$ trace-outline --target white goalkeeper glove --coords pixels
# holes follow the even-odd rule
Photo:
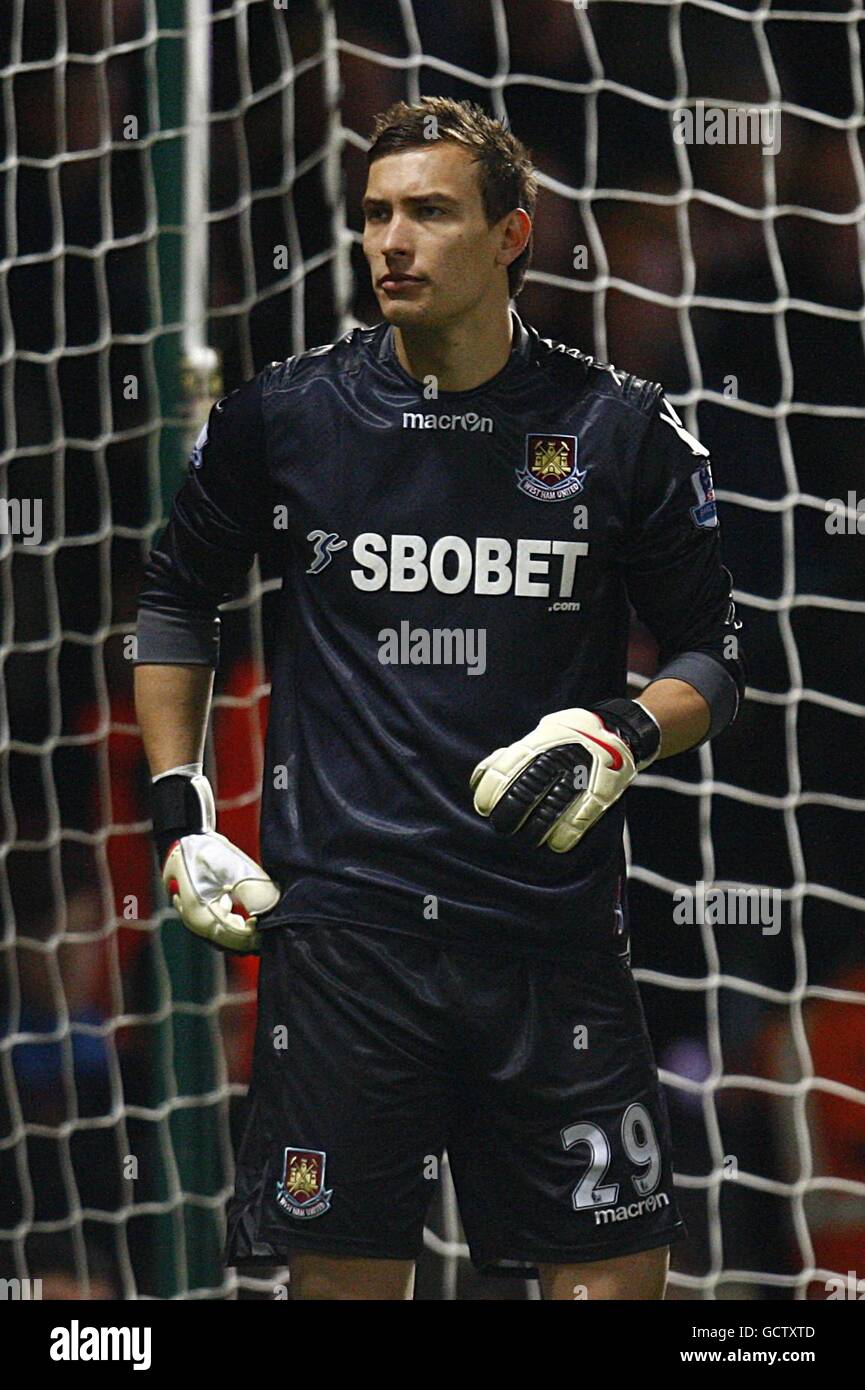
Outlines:
[[[221,949],[246,955],[258,951],[257,919],[275,907],[281,894],[279,888],[253,859],[215,830],[215,805],[211,785],[194,764],[155,777],[151,788],[153,828],[164,885],[179,916],[187,929]]]
[[[520,842],[564,853],[572,849],[620,796],[637,774],[657,757],[660,747],[660,728],[651,714],[636,701],[614,698],[590,709],[574,708],[546,715],[528,736],[493,752],[476,766],[471,777],[475,809],[501,833],[516,836]]]

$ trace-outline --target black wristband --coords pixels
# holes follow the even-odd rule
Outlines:
[[[190,776],[181,774],[173,774],[162,778],[151,784],[151,810],[154,839],[161,867],[172,844],[184,835],[200,832],[207,828],[202,802]]]
[[[653,760],[660,747],[660,730],[653,717],[634,700],[615,698],[592,707],[592,712],[598,715],[609,729],[620,737],[628,745],[638,769]]]

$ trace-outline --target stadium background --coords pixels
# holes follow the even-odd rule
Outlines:
[[[685,421],[713,451],[724,539],[749,655],[749,700],[718,743],[652,769],[629,794],[634,961],[672,1113],[679,1189],[692,1239],[676,1251],[670,1297],[823,1298],[828,1272],[865,1271],[865,966],[861,817],[863,535],[828,534],[826,500],[863,491],[863,10],[832,1],[795,13],[743,3],[592,3],[585,10],[565,0],[212,1],[206,340],[218,351],[226,391],[272,360],[330,340],[349,323],[378,321],[359,244],[364,145],[373,114],[398,97],[432,92],[474,99],[507,119],[532,150],[542,175],[533,270],[516,307],[542,333],[665,384]],[[46,1297],[271,1296],[280,1276],[240,1279],[219,1267],[222,1205],[231,1181],[231,1148],[249,1069],[255,963],[225,963],[183,932],[155,890],[146,824],[146,772],[133,718],[130,643],[143,560],[183,473],[186,434],[204,415],[180,401],[185,15],[182,0],[11,0],[0,14],[4,212],[0,248],[4,495],[42,500],[43,537],[32,546],[0,533],[3,593],[0,817],[3,827],[0,993],[0,1275],[42,1277]],[[265,569],[224,616],[224,652],[212,736],[223,831],[254,853],[272,585]],[[676,146],[671,110],[693,101],[781,105],[781,143],[777,156],[751,146]],[[447,1189],[433,1208],[418,1297],[526,1298],[535,1290],[472,1275]],[[698,880],[780,889],[782,930],[675,925],[671,893]],[[655,652],[648,633],[633,629],[631,672],[650,675]]]

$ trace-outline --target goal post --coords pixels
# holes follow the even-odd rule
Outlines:
[[[208,183],[209,179],[211,34],[209,0],[157,0],[159,35],[156,46],[159,128],[153,151],[153,184],[158,220],[158,330],[155,351],[160,407],[159,467],[162,516],[166,519],[196,433],[222,388],[218,355],[207,341],[209,281]],[[165,1173],[180,1199],[180,1207],[165,1214],[157,1240],[157,1292],[166,1298],[221,1285],[222,1206],[228,1173],[220,1134],[225,1128],[225,1099],[212,1026],[222,970],[206,946],[182,928],[174,915],[162,915],[160,946],[164,962],[163,987],[170,1001],[153,1050],[156,1105],[173,1105],[161,1155],[172,1154]],[[161,882],[154,885],[156,901],[161,901]]]
[[[677,1183],[693,1238],[676,1252],[670,1284],[684,1298],[806,1296],[838,1273],[864,1224],[865,1170],[848,1156],[865,1114],[865,1076],[837,1046],[836,1033],[860,1040],[865,1008],[865,953],[859,951],[865,884],[851,851],[865,805],[850,749],[859,745],[865,706],[851,653],[861,651],[863,504],[847,489],[861,488],[865,211],[861,3],[774,10],[696,1],[472,0],[454,24],[455,0],[367,5],[351,0],[100,0],[77,6],[9,0],[0,19],[2,119],[0,578],[0,1277],[58,1277],[123,1298],[283,1297],[284,1271],[238,1275],[221,1267],[222,1224],[249,1064],[255,969],[226,962],[182,929],[156,880],[147,831],[146,775],[130,697],[135,600],[146,555],[163,524],[210,403],[274,359],[316,347],[377,313],[363,263],[358,206],[371,117],[392,100],[439,93],[472,97],[537,147],[541,192],[535,260],[517,309],[543,334],[663,382],[686,427],[713,448],[724,537],[749,638],[750,686],[741,719],[715,744],[648,770],[629,793],[631,897],[637,971],[672,1112]],[[254,569],[247,592],[224,609],[224,653],[207,750],[224,832],[253,844],[267,701],[268,616],[277,580]],[[469,1256],[445,1162],[421,1274],[437,1298],[460,1296]],[[709,116],[724,134],[743,106],[773,106],[783,138],[746,154],[705,139]],[[717,916],[765,889],[768,918],[740,927]],[[652,672],[651,642],[637,631],[630,647],[635,688]]]

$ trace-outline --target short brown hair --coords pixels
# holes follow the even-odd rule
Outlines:
[[[394,104],[376,118],[367,157],[368,167],[379,158],[408,149],[422,147],[435,140],[449,141],[467,147],[478,165],[480,191],[487,224],[492,225],[519,206],[533,219],[537,196],[537,183],[529,151],[501,122],[492,118],[476,103],[431,95],[412,105],[402,101]],[[509,295],[516,296],[522,287],[532,256],[533,238],[531,233],[526,247],[508,268]]]

